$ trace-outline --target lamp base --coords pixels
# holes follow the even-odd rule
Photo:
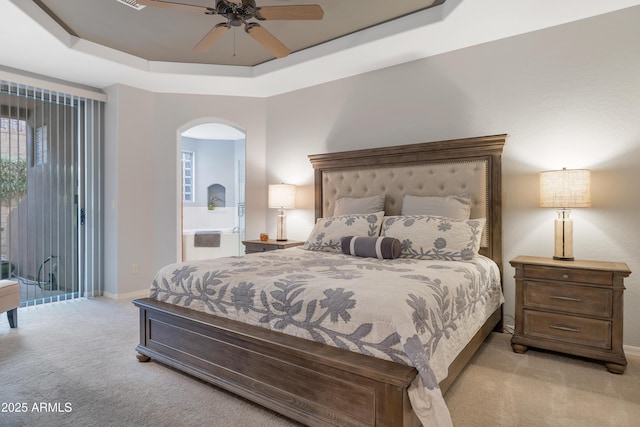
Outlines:
[[[573,253],[573,223],[570,217],[570,209],[558,209],[557,212],[558,216],[554,223],[555,245],[553,259],[559,260],[572,261],[574,260]]]
[[[286,215],[284,209],[279,209],[277,219],[277,234],[276,241],[286,241],[288,240],[286,234]]]
[[[554,261],[555,260],[568,261],[573,261],[576,259],[573,257],[565,257],[553,256]]]

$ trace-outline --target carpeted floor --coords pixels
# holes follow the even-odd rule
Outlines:
[[[602,363],[530,349],[526,354],[513,353],[510,344],[510,335],[493,333],[487,340],[445,396],[455,427],[513,426],[594,427],[614,426],[619,427],[640,426],[640,357],[627,355],[628,364],[627,371],[622,375],[610,374]]]
[[[0,321],[0,426],[173,426],[294,426],[298,424],[217,388],[158,364],[137,362],[135,348],[138,338],[138,312],[130,302],[117,302],[102,298],[65,302],[19,310],[19,329],[10,329],[3,313]],[[456,427],[511,426],[630,426],[640,423],[640,357],[629,357],[628,371],[623,375],[609,374],[602,364],[536,351],[520,355],[512,352],[507,334],[493,334],[445,397]]]

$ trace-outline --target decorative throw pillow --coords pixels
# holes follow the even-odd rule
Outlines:
[[[413,215],[409,216],[392,216],[386,217],[382,226],[381,236],[398,238],[402,245],[400,257],[420,259],[451,260],[461,260],[465,261],[473,259],[477,254],[479,250],[483,229],[486,222],[485,218],[462,221],[455,221],[449,218],[425,215]]]
[[[367,197],[354,197],[338,196],[336,199],[334,211],[334,216],[338,216],[354,214],[361,214],[376,213],[384,210],[385,195],[383,194]]]
[[[341,240],[342,236],[350,235],[355,236],[378,236],[384,212],[380,212],[369,214],[360,214],[348,215],[319,219],[302,248],[307,250],[318,251],[341,252]]]
[[[471,202],[471,196],[468,192],[463,194],[446,196],[420,196],[404,195],[401,213],[403,215],[426,215],[447,217],[459,221],[467,220],[470,218]]]
[[[369,257],[383,259],[393,259],[399,257],[401,249],[401,244],[399,240],[391,237],[364,237],[346,236],[341,238],[341,244],[342,252],[347,255],[352,255],[362,257]]]

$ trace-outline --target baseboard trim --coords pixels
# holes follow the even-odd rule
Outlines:
[[[640,347],[636,346],[624,345],[623,348],[626,355],[636,356],[640,356]]]
[[[103,296],[114,300],[122,300],[142,298],[148,296],[148,289],[143,290],[122,294],[116,294],[105,291],[103,292]]]

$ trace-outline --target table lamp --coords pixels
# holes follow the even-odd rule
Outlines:
[[[286,232],[286,218],[285,209],[290,209],[295,207],[296,186],[289,184],[274,184],[268,186],[268,204],[269,208],[278,208],[277,229],[277,241],[287,241]]]
[[[573,251],[573,222],[570,217],[570,208],[587,207],[591,206],[590,191],[590,171],[583,169],[568,170],[565,168],[561,170],[546,171],[539,173],[540,185],[540,207],[552,207],[557,208],[557,218],[554,225],[555,239],[554,259],[561,260],[574,260]]]

